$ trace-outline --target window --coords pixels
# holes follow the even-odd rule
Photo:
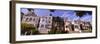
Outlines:
[[[42,21],[43,22],[46,20],[43,18]]]
[[[26,20],[27,22],[29,18],[26,18]]]
[[[46,20],[48,17],[45,17]]]
[[[51,21],[47,22],[50,23],[51,23]]]
[[[78,28],[78,26],[75,26],[75,28]]]
[[[65,27],[68,28],[68,26]]]
[[[28,20],[31,21],[33,19],[31,18]]]
[[[48,18],[51,19],[51,17]]]
[[[35,18],[33,18],[33,21],[35,21]]]
[[[46,23],[51,23],[51,21],[49,20],[47,20]]]
[[[42,28],[45,26],[42,24],[41,27]]]
[[[44,28],[46,28],[50,29],[51,27],[52,26],[48,24],[44,26],[46,27]]]

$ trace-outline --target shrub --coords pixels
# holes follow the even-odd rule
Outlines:
[[[33,34],[39,34],[39,31],[36,29],[37,28],[33,26],[33,25],[25,23],[21,23],[21,33],[24,34],[26,33],[24,32],[28,32],[29,34],[28,35],[32,33]]]

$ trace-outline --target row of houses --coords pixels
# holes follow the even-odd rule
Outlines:
[[[22,23],[32,24],[33,26],[36,27],[38,31],[41,33],[48,33],[49,31],[51,31],[51,30],[61,31],[65,33],[74,33],[75,32],[75,33],[78,32],[78,33],[81,33],[81,32],[86,32],[86,31],[83,30],[92,30],[92,27],[90,22],[85,22],[80,20],[80,19],[74,21],[69,21],[68,19],[65,18],[62,18],[62,17],[55,17],[50,15],[47,16],[38,16],[34,12],[31,11],[28,12],[28,14],[22,16],[22,21],[21,21]],[[87,32],[88,32],[88,31]]]
[[[82,21],[79,19],[78,20],[72,21],[65,20],[64,23],[65,31],[68,31],[70,33],[75,33],[73,32],[77,33],[76,32],[80,33],[85,32],[92,32],[92,26],[90,22],[86,22]]]
[[[48,30],[49,32],[52,27],[52,21],[53,17],[51,16],[37,16],[34,12],[30,11],[29,10],[28,14],[22,16],[22,18],[21,22],[24,23],[30,24],[37,28],[37,30],[41,33],[48,33]]]

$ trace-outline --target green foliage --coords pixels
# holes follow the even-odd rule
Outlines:
[[[25,23],[21,23],[21,30],[24,31],[32,31],[32,34],[38,34],[39,33],[37,29],[35,29],[37,28],[33,26],[33,25]]]
[[[61,30],[53,29],[47,33],[50,34],[62,34],[63,32]]]
[[[56,31],[56,34],[61,34],[63,33],[59,30],[60,31]]]
[[[56,31],[52,30],[47,33],[49,34],[55,34],[55,32]]]

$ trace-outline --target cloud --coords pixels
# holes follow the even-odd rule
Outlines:
[[[91,22],[92,20],[92,15],[91,15],[87,13],[82,17],[80,18],[84,21],[88,21]]]
[[[27,14],[28,10],[25,8],[21,8],[21,12],[24,12],[22,13]]]
[[[54,16],[58,16],[61,17],[62,15],[65,11],[63,10],[56,10],[53,12],[50,13]]]
[[[66,17],[70,20],[72,21],[73,20],[80,19],[78,18],[80,17],[76,16],[76,12],[74,11],[68,11],[64,12],[64,14],[60,17]]]
[[[35,14],[37,14],[39,16],[45,16],[50,15],[50,11],[47,9],[34,9]]]
[[[88,12],[86,13],[81,17],[77,16],[75,11],[68,11],[64,12],[64,14],[60,17],[64,17],[69,18],[67,19],[73,21],[76,20],[81,19],[83,21],[87,21],[91,22],[92,20],[92,14],[91,16]]]
[[[54,12],[50,12],[50,10],[46,9],[34,9],[35,14],[39,16],[46,16],[52,14],[52,16],[57,16],[67,18],[72,21],[75,20],[80,19],[84,21],[90,21],[91,23],[92,19],[92,14],[91,16],[92,12],[90,11],[84,11],[84,15],[81,17],[77,16],[75,11],[73,10],[54,10]],[[24,12],[22,13],[27,14],[28,11],[27,8],[21,8],[21,12]]]

